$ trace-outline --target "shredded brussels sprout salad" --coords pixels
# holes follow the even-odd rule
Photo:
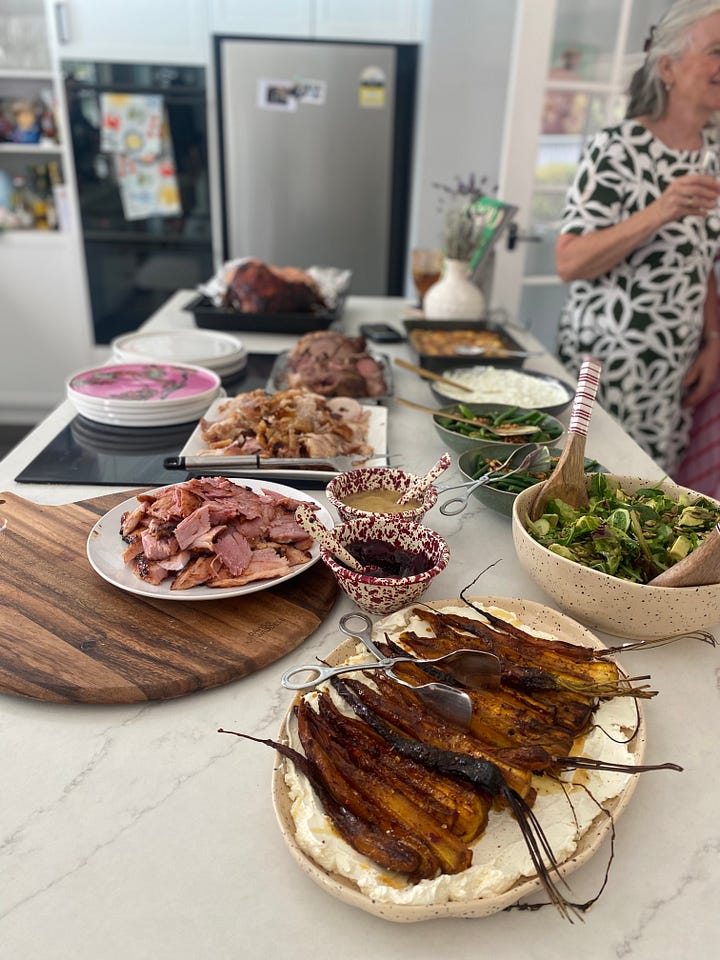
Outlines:
[[[632,494],[623,491],[616,478],[594,473],[590,479],[588,508],[576,509],[561,500],[553,499],[548,502],[542,516],[535,522],[528,519],[527,530],[532,537],[551,551],[567,559],[617,577],[644,584],[682,559],[699,545],[720,519],[720,509],[713,501],[701,496],[692,499],[683,492],[675,500],[659,486],[647,486]]]

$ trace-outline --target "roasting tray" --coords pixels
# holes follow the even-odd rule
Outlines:
[[[246,313],[226,307],[216,307],[208,297],[200,294],[187,303],[183,309],[193,314],[197,327],[218,330],[237,330],[262,333],[301,334],[317,330],[326,329],[341,319],[344,309],[346,295],[339,296],[335,309],[315,312],[293,313]]]
[[[436,355],[421,352],[416,345],[412,333],[417,330],[442,330],[447,331],[460,330],[487,331],[498,334],[506,350],[523,350],[523,346],[507,332],[507,330],[501,323],[490,320],[459,320],[407,319],[403,321],[409,344],[418,356],[419,364],[429,370],[440,373],[449,367],[475,366],[483,364],[498,367],[521,367],[525,361],[522,357],[471,356],[457,355],[449,349],[447,354]]]

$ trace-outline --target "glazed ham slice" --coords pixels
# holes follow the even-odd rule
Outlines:
[[[303,500],[269,489],[257,491],[221,477],[191,479],[184,483],[138,496],[139,506],[126,512],[121,519],[121,535],[126,545],[122,559],[139,579],[157,586],[172,577],[171,590],[186,590],[196,586],[227,587],[283,576],[293,567],[309,561],[312,541],[294,519],[294,511]]]

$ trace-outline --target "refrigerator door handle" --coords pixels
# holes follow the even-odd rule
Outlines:
[[[65,0],[56,0],[54,7],[55,20],[57,40],[61,44],[66,44],[70,42],[70,22],[68,6]]]

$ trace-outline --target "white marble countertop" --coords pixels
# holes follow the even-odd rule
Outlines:
[[[537,912],[506,912],[475,921],[445,920],[396,925],[339,903],[303,875],[287,852],[269,798],[273,757],[268,749],[216,734],[220,726],[262,737],[275,736],[291,698],[278,682],[287,667],[323,655],[338,643],[337,618],[352,606],[342,597],[325,623],[297,650],[258,673],[218,689],[144,706],[57,705],[0,695],[0,878],[0,955],[17,960],[149,960],[278,957],[415,960],[445,956],[458,960],[489,956],[510,958],[643,958],[711,957],[720,931],[715,895],[720,887],[720,830],[716,813],[720,768],[715,739],[719,718],[720,663],[718,650],[691,641],[623,657],[630,672],[649,673],[660,694],[647,704],[647,762],[673,761],[684,765],[684,773],[654,772],[642,776],[629,807],[617,824],[615,855],[606,890],[581,923],[567,924],[550,907]],[[475,502],[460,518],[445,518],[436,510],[426,518],[452,546],[452,564],[432,585],[428,598],[453,597],[489,564],[500,561],[483,576],[478,592],[548,602],[548,598],[516,567],[509,521]],[[39,503],[65,503],[115,491],[108,487],[15,484],[14,477],[73,416],[64,403],[0,463],[0,488]],[[390,402],[389,449],[402,454],[404,468],[427,470],[444,450],[426,415]],[[612,470],[658,478],[661,472],[602,409],[594,410],[587,451]],[[404,300],[349,298],[344,329],[366,320],[401,324]],[[593,859],[570,877],[574,897],[583,901],[598,892],[609,853],[607,840]],[[180,291],[149,322],[150,329],[194,325],[182,308],[193,291]],[[395,395],[433,406],[428,386],[413,374],[395,367]],[[295,338],[241,334],[249,350],[283,351]],[[552,357],[529,359],[526,368],[561,374]],[[405,344],[381,348],[388,354],[412,358]],[[0,623],[10,623],[14,612],[3,608]],[[537,346],[525,333],[512,330],[521,341]]]

